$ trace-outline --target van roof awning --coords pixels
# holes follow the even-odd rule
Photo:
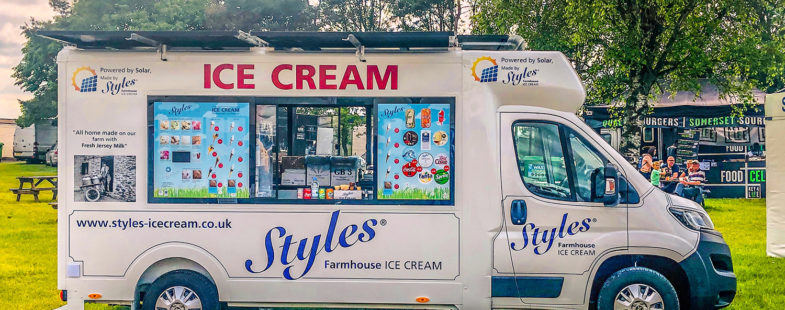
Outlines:
[[[453,32],[252,32],[248,33],[240,31],[50,31],[42,30],[35,33],[40,36],[75,46],[81,49],[104,49],[125,50],[158,48],[164,45],[171,50],[245,50],[255,47],[269,47],[279,50],[324,51],[331,50],[355,50],[361,46],[368,50],[421,51],[446,50],[450,47],[458,46],[468,50],[521,50],[524,45],[520,37],[504,35],[463,35],[455,36]]]

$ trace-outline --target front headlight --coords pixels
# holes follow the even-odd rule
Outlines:
[[[679,208],[670,208],[669,210],[674,216],[677,219],[684,225],[688,228],[695,230],[700,230],[701,228],[714,230],[714,226],[709,216],[704,213],[694,210]]]

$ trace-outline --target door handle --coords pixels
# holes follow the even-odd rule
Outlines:
[[[514,225],[522,225],[526,223],[527,215],[527,210],[525,201],[521,200],[514,200],[511,205],[510,212],[511,220]]]

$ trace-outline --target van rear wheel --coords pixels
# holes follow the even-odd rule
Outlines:
[[[145,293],[141,309],[148,310],[217,310],[219,307],[217,290],[214,284],[204,276],[196,272],[188,270],[175,270],[167,273],[155,280]]]
[[[675,310],[679,309],[679,303],[677,294],[671,283],[661,274],[651,269],[640,267],[630,267],[618,271],[609,277],[605,282],[601,288],[597,303],[599,310],[650,310],[660,310],[664,309],[671,310]]]

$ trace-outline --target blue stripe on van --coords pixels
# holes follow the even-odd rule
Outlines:
[[[565,278],[559,277],[499,277],[494,276],[492,279],[492,297],[514,297],[537,298],[555,298],[560,296]],[[520,297],[517,289],[521,290]]]

